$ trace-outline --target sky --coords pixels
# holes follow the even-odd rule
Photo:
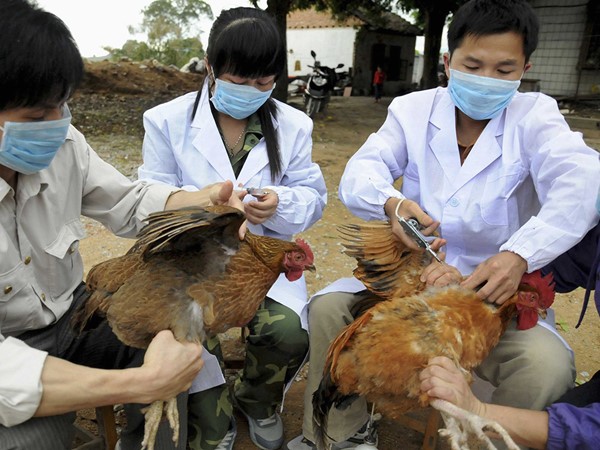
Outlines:
[[[130,25],[136,27],[140,25],[143,18],[141,11],[153,1],[151,0],[36,0],[39,6],[61,18],[69,28],[83,57],[103,56],[107,54],[103,47],[121,48],[124,43],[130,39],[145,40],[145,35],[131,35],[128,29]],[[214,17],[218,16],[221,10],[239,6],[252,6],[248,0],[205,0],[211,6]],[[208,41],[208,33],[212,24],[212,20],[204,19],[200,24],[202,31],[200,38],[205,49]],[[423,38],[419,37],[417,41],[417,49],[423,52]],[[258,5],[266,8],[266,0],[261,0]],[[444,37],[443,48],[447,48]]]
[[[38,6],[60,17],[69,28],[83,57],[104,56],[107,52],[103,50],[104,46],[119,48],[129,39],[144,40],[144,35],[131,35],[128,30],[129,25],[136,26],[141,24],[143,18],[141,13],[142,9],[150,4],[153,0],[37,0]],[[214,16],[217,17],[222,9],[227,9],[238,6],[252,6],[248,0],[208,0],[207,3],[211,6]],[[205,49],[208,41],[208,32],[212,24],[211,20],[206,20],[201,23],[201,27],[205,32],[201,34],[201,40]]]

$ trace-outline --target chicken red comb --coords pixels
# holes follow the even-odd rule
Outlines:
[[[312,251],[308,243],[302,239],[298,238],[294,241],[305,253],[309,264],[312,264],[314,260],[314,256]]]
[[[518,310],[517,319],[517,329],[522,330],[526,330],[531,328],[537,324],[538,320],[538,314],[542,313],[552,305],[555,296],[552,272],[543,277],[540,270],[528,274],[524,274],[521,280],[521,285],[525,285],[533,289],[530,291],[518,291],[518,300],[516,305]]]
[[[543,309],[548,309],[553,303],[555,296],[554,283],[552,272],[549,272],[546,276],[542,276],[540,269],[529,273],[525,273],[520,282],[535,289],[539,295],[538,306]]]

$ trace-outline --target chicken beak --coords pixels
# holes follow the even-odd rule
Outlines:
[[[305,266],[305,270],[307,270],[314,273],[315,271],[316,273],[316,268],[313,264]]]

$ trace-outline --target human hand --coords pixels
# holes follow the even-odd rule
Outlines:
[[[213,205],[227,205],[235,208],[244,211],[244,205],[242,201],[246,195],[246,191],[242,190],[234,190],[232,182],[228,180],[222,183],[217,183],[210,186],[210,200]],[[243,240],[247,230],[247,221],[244,221],[239,230],[238,233],[240,240]]]
[[[147,376],[147,382],[142,385],[131,387],[140,389],[141,403],[149,403],[156,400],[166,400],[190,388],[192,382],[204,364],[201,358],[202,348],[200,344],[188,342],[182,343],[176,341],[171,331],[163,330],[154,337],[146,351],[143,364],[140,368]]]
[[[253,200],[244,204],[244,211],[249,222],[253,224],[259,224],[263,223],[275,214],[279,202],[279,198],[276,192],[270,189],[260,189],[268,194],[264,195],[256,196],[256,200]]]
[[[470,388],[465,376],[455,364],[448,358],[443,356],[441,357],[435,357],[430,359],[426,368],[418,375],[421,382],[420,389],[430,397],[447,401],[461,408],[481,416],[483,414],[484,404],[477,399]]]
[[[247,193],[244,191],[234,191],[232,181],[225,181],[208,185],[198,191],[191,191],[179,190],[172,193],[168,198],[165,205],[165,210],[170,210],[188,207],[219,205],[229,205],[243,211],[243,207],[242,200]]]
[[[216,183],[208,186],[210,200],[213,205],[226,205],[231,206],[243,211],[244,207],[242,201],[246,194],[243,190],[235,191],[231,181],[228,180],[221,183]]]
[[[522,277],[527,269],[527,262],[520,256],[514,252],[503,251],[489,258],[477,266],[473,273],[466,278],[460,285],[471,290],[481,286],[477,293],[479,297],[491,303],[495,303],[501,305],[515,294]]]
[[[459,284],[463,278],[459,270],[455,267],[448,264],[441,264],[433,258],[431,263],[424,269],[420,277],[420,281],[425,283],[429,286],[443,287],[452,284]],[[444,261],[446,254],[444,253],[438,253],[438,257]]]
[[[398,207],[400,199],[396,198],[389,198],[384,206],[385,213],[389,217],[392,228],[392,232],[398,241],[410,249],[415,250],[420,249],[413,239],[406,234],[397,220],[396,213],[400,216],[406,218],[414,217],[425,228],[420,231],[425,236],[431,236],[439,226],[439,221],[434,221],[430,216],[426,214],[416,202],[408,199],[403,199]],[[437,251],[446,244],[446,240],[438,237],[429,243],[433,251]]]

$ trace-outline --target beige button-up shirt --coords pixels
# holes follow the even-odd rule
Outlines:
[[[132,182],[110,165],[99,158],[76,129],[71,127],[65,143],[58,152],[50,167],[33,175],[20,175],[16,192],[0,177],[0,424],[8,426],[20,423],[32,417],[40,402],[42,391],[40,378],[46,353],[30,348],[18,340],[18,335],[26,330],[39,329],[56,322],[68,309],[72,301],[72,293],[83,277],[83,264],[79,249],[79,241],[86,235],[79,216],[84,215],[99,221],[121,237],[134,237],[143,224],[142,220],[151,212],[163,209],[169,194],[178,189],[166,185]]]

